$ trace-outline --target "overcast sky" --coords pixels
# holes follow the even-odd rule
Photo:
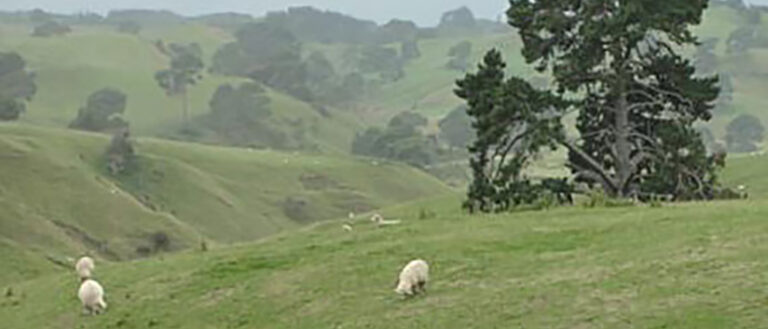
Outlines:
[[[86,11],[104,13],[112,9],[140,8],[145,9],[167,9],[186,15],[195,15],[216,12],[240,12],[259,16],[269,11],[281,10],[291,6],[299,6],[308,5],[324,9],[329,9],[362,18],[385,22],[392,18],[415,20],[421,26],[435,25],[443,12],[466,5],[472,9],[477,16],[494,19],[504,12],[508,4],[508,0],[0,0],[0,10],[19,10],[39,8],[49,11],[64,13],[82,12]],[[768,5],[768,0],[745,0],[749,3]]]
[[[16,10],[40,8],[47,11],[69,13],[87,11],[105,13],[111,9],[139,8],[164,9],[187,15],[217,12],[239,12],[252,14],[258,16],[268,11],[281,10],[291,6],[307,5],[341,12],[362,18],[384,22],[392,18],[412,19],[421,25],[435,25],[443,12],[466,5],[479,17],[495,18],[506,10],[508,0],[0,0],[0,10]]]

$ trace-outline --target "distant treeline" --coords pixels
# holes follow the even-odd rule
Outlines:
[[[382,26],[372,21],[359,19],[331,11],[324,11],[309,7],[293,7],[286,10],[268,13],[265,19],[273,23],[278,22],[291,31],[301,40],[306,42],[343,43],[385,43],[399,41],[392,39],[393,33],[400,35],[400,31],[415,32],[421,38],[436,36],[442,33],[487,33],[508,29],[504,23],[485,19],[477,19],[468,8],[464,7],[444,13],[440,24],[436,27],[419,28],[412,22],[395,19]],[[110,11],[106,15],[90,12],[71,14],[61,14],[49,12],[39,9],[25,11],[0,11],[0,20],[9,23],[38,25],[52,20],[62,24],[77,25],[118,24],[130,22],[145,26],[173,25],[189,23],[200,23],[235,31],[244,24],[263,21],[247,14],[230,12],[209,14],[198,16],[185,16],[166,10],[131,9]]]

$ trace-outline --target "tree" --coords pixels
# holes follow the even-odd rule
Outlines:
[[[235,86],[228,84],[220,85],[209,102],[210,108],[210,113],[202,118],[205,126],[215,132],[219,138],[228,145],[254,147],[268,147],[280,149],[289,148],[289,137],[268,120],[272,117],[271,101],[263,87],[256,83],[248,82]]]
[[[245,77],[279,90],[283,91],[305,101],[312,101],[312,95],[307,85],[307,69],[301,57],[302,45],[289,30],[279,25],[260,22],[247,24],[235,33],[237,41],[225,45],[217,51],[213,59],[212,71],[223,74]]]
[[[32,33],[32,36],[37,37],[45,37],[62,36],[67,34],[71,32],[71,28],[69,26],[53,21],[47,21],[35,27]]]
[[[155,78],[159,86],[166,91],[167,96],[180,96],[182,101],[182,115],[185,126],[188,125],[190,109],[188,94],[189,87],[195,84],[202,79],[201,73],[204,67],[202,59],[202,50],[198,44],[194,43],[187,45],[171,43],[164,54],[170,58],[170,64],[169,68],[156,72]]]
[[[404,77],[405,73],[403,70],[403,63],[396,50],[391,48],[380,46],[369,46],[362,49],[359,65],[360,70],[364,73],[379,73],[382,80],[390,82],[392,81],[396,81]]]
[[[626,197],[660,193],[670,194],[677,198],[711,198],[716,184],[715,170],[719,163],[704,153],[700,135],[692,129],[695,123],[709,120],[714,103],[718,95],[717,77],[697,77],[692,63],[678,54],[679,49],[697,42],[689,27],[700,23],[708,1],[597,1],[583,2],[511,0],[508,16],[510,24],[517,30],[523,42],[522,53],[527,63],[534,65],[539,72],[552,72],[553,90],[537,90],[521,79],[513,78],[504,81],[503,61],[496,51],[489,53],[478,74],[470,74],[458,84],[457,94],[468,102],[479,140],[472,148],[475,178],[468,197],[483,210],[495,209],[486,205],[488,200],[504,205],[510,202],[510,196],[497,197],[499,189],[516,182],[515,177],[522,165],[543,146],[561,146],[568,150],[567,164],[577,181],[601,186],[609,196]],[[572,111],[577,111],[578,138],[569,138],[561,132],[562,118]],[[487,175],[488,168],[508,168],[495,177]],[[671,184],[662,186],[650,182],[663,179]],[[498,153],[487,145],[504,145]],[[508,151],[513,152],[510,163],[506,164]]]
[[[396,19],[394,19],[379,28],[379,33],[378,44],[387,44],[399,42],[412,41],[418,40],[419,36],[419,29],[415,22]]]
[[[306,84],[315,99],[319,99],[323,101],[330,101],[337,86],[338,85],[336,71],[332,64],[322,52],[315,51],[305,60],[306,74]]]
[[[34,75],[26,70],[26,63],[21,56],[16,53],[4,53],[0,52],[0,120],[4,121],[15,120],[19,118],[26,108],[26,101],[30,100],[37,90],[34,80]]]
[[[421,55],[418,44],[418,41],[414,40],[404,41],[401,44],[401,57],[403,61],[409,61],[420,57]]]
[[[436,146],[423,134],[422,129],[427,123],[427,118],[413,112],[403,112],[392,118],[385,129],[373,127],[361,133],[357,134],[352,144],[352,153],[355,154],[395,160],[404,162],[416,167],[423,168],[433,163],[435,158]]]
[[[746,53],[749,49],[753,47],[757,38],[757,28],[754,26],[742,26],[732,32],[729,36],[726,42],[726,50],[728,54],[741,54]]]
[[[137,35],[139,34],[142,28],[139,24],[134,21],[122,21],[117,24],[116,30],[121,33],[123,33]]]
[[[136,154],[133,142],[130,136],[130,132],[128,128],[124,128],[114,133],[109,146],[106,152],[107,164],[107,168],[112,175],[117,175],[136,168],[137,164]]]
[[[471,211],[503,211],[520,204],[533,202],[537,197],[536,188],[529,178],[522,173],[541,148],[554,148],[557,140],[563,140],[564,130],[557,113],[552,113],[551,106],[563,106],[555,96],[543,91],[538,91],[520,78],[506,78],[504,73],[506,66],[499,51],[493,50],[486,55],[477,72],[468,74],[458,84],[456,94],[467,102],[467,113],[471,117],[475,131],[474,141],[468,149],[472,155],[470,162],[473,178],[468,191],[468,199],[463,206]]]
[[[462,41],[449,49],[448,55],[450,59],[447,65],[447,67],[454,70],[465,71],[469,68],[469,59],[471,55],[472,49],[472,43],[468,41]]]
[[[755,152],[758,148],[755,144],[762,142],[764,138],[765,129],[759,118],[749,114],[742,114],[731,121],[726,128],[726,141],[728,150],[732,152]]]
[[[453,10],[447,12],[442,15],[441,20],[438,27],[441,29],[468,30],[474,29],[476,27],[477,23],[474,15],[470,9],[466,7],[460,7],[460,8]]]
[[[124,93],[118,90],[110,88],[104,88],[90,95],[85,106],[80,108],[77,116],[69,125],[70,128],[75,129],[98,132],[110,131],[116,129],[126,128],[129,124],[121,117],[125,110],[127,97]]]
[[[472,122],[471,118],[467,113],[468,108],[465,106],[459,106],[448,114],[448,115],[439,122],[440,133],[440,137],[448,143],[451,147],[464,149],[469,146],[470,143],[474,137],[474,131],[472,128]]]

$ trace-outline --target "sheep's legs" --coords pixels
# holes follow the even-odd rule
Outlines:
[[[82,315],[88,316],[93,314],[93,310],[88,306],[84,306],[82,311]]]
[[[425,281],[421,281],[419,282],[418,283],[418,288],[422,293],[426,293],[427,292],[426,287],[426,283]]]

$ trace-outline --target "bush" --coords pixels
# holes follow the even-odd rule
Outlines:
[[[12,99],[4,99],[0,98],[0,121],[8,121],[17,120],[25,110],[25,104]]]
[[[69,26],[53,21],[49,21],[35,27],[32,33],[32,36],[37,37],[47,37],[60,36],[65,35],[71,32],[71,28]]]
[[[171,239],[165,232],[159,231],[150,235],[149,240],[152,246],[153,251],[156,252],[162,251],[166,251],[170,250],[171,244]]]
[[[115,133],[108,148],[106,153],[108,164],[108,170],[113,175],[117,175],[135,167],[136,157],[134,146],[130,137],[130,133],[128,129],[124,129],[116,133]]]
[[[731,121],[726,128],[726,137],[727,147],[730,152],[752,152],[757,150],[758,148],[756,144],[762,142],[764,138],[765,129],[759,118],[748,114],[742,114]]]

